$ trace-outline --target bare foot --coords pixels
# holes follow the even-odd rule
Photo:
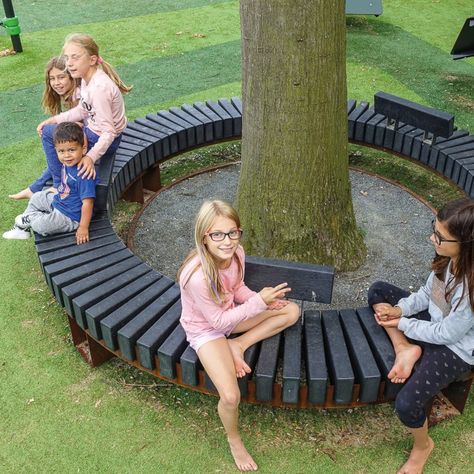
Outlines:
[[[251,372],[251,369],[245,361],[243,356],[244,352],[240,344],[234,339],[228,339],[229,347],[230,347],[236,371],[236,376],[239,378],[243,377],[247,374]]]
[[[432,439],[428,436],[428,445],[421,449],[414,446],[407,461],[400,469],[396,474],[422,474],[424,466],[426,463],[434,447],[434,443]]]
[[[240,471],[255,471],[259,468],[255,462],[244,446],[240,438],[234,441],[228,440],[232,455],[234,459],[235,463],[237,467]]]
[[[33,195],[33,192],[29,189],[31,188],[27,188],[15,194],[9,195],[8,197],[15,200],[28,199]]]
[[[388,377],[392,383],[404,383],[411,373],[416,362],[421,357],[422,350],[420,346],[413,344],[409,344],[402,346],[396,353],[396,357],[394,365],[388,374]]]

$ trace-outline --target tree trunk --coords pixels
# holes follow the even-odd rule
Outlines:
[[[245,229],[245,246],[249,254],[296,261],[335,265],[336,269],[345,270],[357,268],[365,258],[366,250],[361,233],[356,226],[352,204],[348,167],[347,147],[345,1],[301,0],[241,0],[243,75],[243,118],[242,163],[236,205]]]

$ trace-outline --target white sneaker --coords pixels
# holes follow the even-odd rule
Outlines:
[[[11,240],[25,240],[30,238],[31,236],[30,232],[26,230],[24,230],[15,225],[11,230],[3,233],[3,238]]]
[[[15,226],[23,230],[27,230],[31,227],[30,218],[28,215],[21,214],[15,217]]]

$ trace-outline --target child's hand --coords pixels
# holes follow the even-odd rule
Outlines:
[[[401,308],[397,306],[393,306],[387,303],[379,303],[373,305],[374,312],[377,320],[383,321],[387,321],[400,318],[402,314]]]
[[[85,155],[81,160],[77,166],[78,170],[79,170],[78,175],[81,176],[86,179],[94,179],[96,175],[96,172],[94,163],[92,159],[87,155]]]
[[[49,118],[41,122],[37,127],[37,132],[40,137],[42,136],[43,129],[45,125],[54,124],[55,122],[52,117]]]
[[[382,320],[375,313],[375,318],[378,324],[383,327],[388,328],[398,328],[399,320],[400,322],[400,317]]]
[[[89,232],[88,228],[86,228],[79,226],[76,232],[76,239],[77,245],[79,245],[85,243],[89,241]]]
[[[287,288],[287,283],[283,283],[273,287],[266,287],[262,289],[259,293],[263,300],[267,305],[270,305],[277,300],[284,298],[287,292],[291,291],[291,288]]]
[[[272,310],[279,310],[286,306],[288,303],[289,305],[289,301],[279,299],[281,300],[277,300],[270,304],[267,309]]]

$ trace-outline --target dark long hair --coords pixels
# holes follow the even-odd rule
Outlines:
[[[460,248],[459,257],[454,269],[451,269],[454,276],[454,283],[447,288],[446,300],[449,300],[454,287],[463,283],[463,297],[467,291],[471,308],[474,312],[474,199],[464,198],[447,203],[437,214],[437,218],[447,229],[450,234],[459,242]],[[438,255],[436,255],[432,263],[432,268],[438,278],[444,281],[444,274],[451,258]]]

